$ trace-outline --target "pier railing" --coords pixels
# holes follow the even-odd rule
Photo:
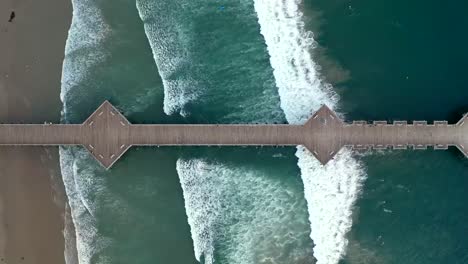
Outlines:
[[[455,146],[468,158],[468,121],[468,115],[464,115],[458,123],[449,125],[447,121],[434,121],[431,125],[424,121],[414,121],[410,124],[405,121],[396,121],[390,124],[385,121],[376,121],[369,123],[362,121],[344,122],[331,110],[327,106],[323,106],[303,125],[259,125],[255,124],[227,125],[132,125],[116,108],[106,101],[82,124],[4,124],[0,125],[0,145],[82,145],[94,156],[96,160],[106,168],[110,168],[131,146],[174,146],[187,145],[194,146],[199,145],[214,146],[249,146],[287,146],[304,145],[323,165],[332,159],[341,148],[345,146],[355,149],[384,149],[388,148],[399,149],[426,149],[430,147],[443,150],[451,146]]]

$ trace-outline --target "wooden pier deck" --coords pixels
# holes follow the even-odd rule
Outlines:
[[[339,119],[335,113],[326,106],[321,107],[304,125],[148,125],[133,125],[114,107],[107,100],[82,124],[67,125],[63,124],[0,124],[0,145],[83,145],[105,168],[109,168],[132,146],[216,145],[229,145],[234,146],[241,145],[286,146],[305,145],[322,164],[326,164],[344,145],[356,149],[383,149],[387,148],[400,149],[425,149],[430,146],[436,149],[446,149],[450,146],[455,146],[468,158],[468,114],[464,115],[462,119],[456,124],[449,124],[445,121],[436,121],[432,124],[422,121],[415,121],[409,124],[405,121],[399,121],[389,124],[384,121],[376,121],[371,124],[363,121],[355,121],[351,123],[346,123]]]

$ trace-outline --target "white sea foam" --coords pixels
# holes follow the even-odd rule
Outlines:
[[[311,53],[316,45],[312,33],[304,29],[303,15],[299,8],[301,0],[291,0],[287,1],[279,0],[255,0],[254,4],[258,17],[262,35],[264,36],[270,56],[270,62],[272,67],[281,100],[281,106],[285,113],[287,120],[291,123],[296,124],[301,123],[311,115],[313,111],[319,108],[322,104],[326,104],[330,107],[335,107],[338,97],[333,91],[331,86],[321,81],[318,75],[317,66],[312,59]]]
[[[82,99],[87,93],[105,90],[107,94],[119,92],[103,85],[101,77],[96,75],[96,70],[105,71],[107,66],[112,72],[113,69],[106,65],[112,57],[111,51],[113,46],[108,43],[115,43],[122,45],[120,39],[126,32],[122,30],[135,30],[131,28],[112,27],[104,16],[101,4],[105,3],[88,0],[73,0],[73,15],[65,50],[65,58],[62,71],[62,83],[60,97],[64,105],[63,110],[63,118],[67,121],[68,102]],[[60,150],[60,159],[62,175],[71,210],[71,218],[75,227],[75,235],[70,234],[71,228],[65,229],[65,239],[76,239],[76,241],[66,241],[68,264],[73,258],[73,251],[70,247],[76,246],[78,262],[82,264],[95,263],[104,264],[110,261],[107,257],[99,253],[108,246],[112,241],[98,233],[96,216],[97,204],[94,204],[95,198],[92,194],[106,195],[106,183],[98,182],[100,177],[96,177],[96,172],[95,162],[90,160],[89,155],[85,150],[74,150],[66,148]],[[151,86],[147,87],[140,86],[132,91],[132,100],[120,103],[127,114],[138,111],[147,106],[149,102],[148,98],[154,99],[155,88]],[[117,203],[123,215],[127,213],[124,204],[118,197],[114,197],[110,203]],[[132,40],[138,44],[138,40]]]
[[[273,179],[263,171],[238,165],[234,166],[201,159],[180,159],[177,163],[177,170],[179,175],[184,197],[186,210],[194,244],[195,257],[200,261],[203,255],[206,264],[215,263],[214,256],[216,250],[218,258],[215,260],[221,263],[240,264],[279,263],[312,263],[312,251],[309,242],[301,238],[307,237],[307,222],[299,216],[301,208],[306,208],[302,195],[286,177],[282,177],[283,180]]]
[[[254,0],[255,8],[258,16],[261,32],[265,39],[281,100],[281,106],[289,123],[302,124],[324,103],[331,107],[335,109],[338,97],[330,85],[320,80],[317,66],[313,60],[313,52],[316,45],[312,32],[308,32],[305,28],[302,14],[300,7],[302,0]],[[345,254],[347,242],[346,235],[352,224],[352,209],[360,190],[365,174],[360,164],[351,155],[350,151],[344,149],[330,162],[326,166],[322,166],[311,154],[302,147],[298,147],[297,155],[299,159],[298,164],[301,170],[305,193],[309,211],[309,218],[311,225],[311,237],[315,243],[314,252],[318,264],[337,264],[341,258]]]
[[[309,218],[311,225],[311,237],[315,242],[314,255],[320,264],[336,264],[345,253],[348,242],[346,235],[351,228],[352,224],[352,212],[353,206],[358,197],[362,182],[365,174],[360,163],[353,158],[349,150],[344,149],[338,153],[335,159],[329,162],[326,166],[322,166],[304,147],[299,147],[296,154],[299,159],[298,165],[301,169],[305,196],[308,203],[309,213]]]
[[[183,108],[188,103],[198,98],[200,86],[196,80],[186,75],[180,75],[188,68],[193,67],[191,61],[187,47],[191,44],[190,36],[186,33],[191,31],[190,28],[182,29],[178,22],[164,11],[165,5],[164,1],[147,1],[139,0],[137,3],[137,8],[144,25],[145,31],[151,47],[154,59],[164,86],[164,112],[169,115],[178,112],[183,116],[187,115]]]
[[[87,0],[72,0],[73,10],[73,16],[71,26],[67,40],[65,50],[65,58],[62,71],[62,84],[60,97],[64,105],[63,114],[66,114],[67,107],[66,103],[66,99],[87,92],[79,90],[79,85],[99,62],[103,61],[108,55],[105,50],[99,48],[103,43],[110,32],[109,28],[102,17],[101,11],[94,1]],[[80,171],[79,179],[78,175],[76,163],[80,158],[84,159],[86,154],[82,152],[74,156],[70,150],[60,148],[60,161],[62,176],[71,211],[71,216],[75,229],[75,235],[69,234],[70,226],[65,232],[65,239],[76,239],[76,241],[65,241],[67,247],[76,245],[76,252],[79,264],[85,264],[92,263],[93,256],[103,244],[97,245],[96,241],[97,235],[94,219],[91,214],[92,210],[86,203],[82,191],[86,190],[86,186],[81,186],[86,183],[85,179],[86,171]],[[74,249],[66,249],[66,256],[67,264],[75,260]]]
[[[65,58],[62,71],[62,84],[60,97],[64,105],[64,114],[67,110],[65,97],[70,93],[80,94],[87,92],[72,88],[78,88],[81,81],[84,80],[96,64],[105,60],[108,55],[105,49],[100,48],[108,35],[110,34],[110,28],[104,20],[99,7],[92,0],[72,0],[73,12],[72,21],[65,48]]]
[[[72,218],[75,227],[76,235],[76,241],[78,260],[80,264],[88,264],[93,263],[93,257],[110,243],[106,238],[98,235],[97,224],[94,215],[98,206],[89,202],[89,197],[96,190],[90,186],[103,185],[94,181],[98,180],[93,175],[95,168],[92,166],[84,166],[84,163],[89,164],[91,159],[85,149],[77,149],[74,151],[70,148],[60,148],[60,162],[63,179],[71,210]],[[99,264],[105,264],[105,261],[100,261]]]

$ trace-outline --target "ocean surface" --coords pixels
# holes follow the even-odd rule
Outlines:
[[[61,97],[64,104],[62,119],[64,123],[81,123],[107,98],[133,123],[302,123],[324,103],[348,120],[448,119],[453,122],[468,110],[468,75],[464,73],[468,63],[466,4],[435,1],[309,0],[136,0],[72,0],[74,12],[65,52]],[[206,147],[134,147],[109,171],[104,171],[83,148],[66,146],[60,150],[61,169],[76,231],[79,263],[150,263],[305,264],[468,263],[468,161],[457,151],[390,151],[354,153],[344,148],[332,162],[323,167],[304,148]]]

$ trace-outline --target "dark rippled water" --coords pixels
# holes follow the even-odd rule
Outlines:
[[[400,119],[405,120],[449,120],[455,123],[468,108],[468,76],[463,73],[468,64],[468,52],[465,47],[468,42],[465,32],[468,20],[463,14],[467,7],[466,3],[433,1],[388,1],[384,2],[368,1],[319,1],[307,1],[311,9],[322,11],[322,25],[318,42],[327,48],[328,55],[339,61],[343,68],[349,71],[351,78],[335,87],[341,91],[341,106],[349,119],[380,120]],[[368,178],[364,186],[362,198],[358,201],[354,216],[355,222],[349,237],[348,255],[343,263],[468,263],[467,211],[468,161],[455,149],[446,152],[430,151],[421,152],[394,151],[362,158],[367,169]]]

